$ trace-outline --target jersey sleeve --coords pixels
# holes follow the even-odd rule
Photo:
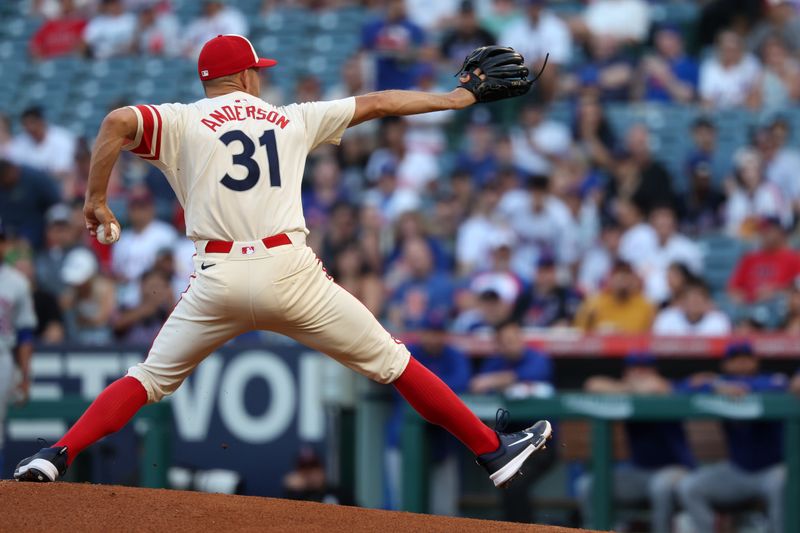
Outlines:
[[[136,136],[123,149],[166,170],[176,168],[180,144],[180,136],[182,125],[180,104],[161,104],[159,105],[142,105],[128,106],[137,116],[138,124]]]
[[[322,144],[329,143],[338,145],[345,130],[351,121],[355,111],[355,97],[349,97],[344,99],[321,102],[311,102],[299,104],[305,126],[307,145],[309,151]]]

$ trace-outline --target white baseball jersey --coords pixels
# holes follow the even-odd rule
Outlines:
[[[136,137],[124,147],[162,170],[184,209],[188,237],[195,240],[251,241],[286,232],[306,231],[301,202],[301,182],[308,152],[323,143],[338,144],[355,111],[354,97],[327,102],[313,102],[277,107],[244,92],[234,92],[218,97],[205,99],[189,104],[138,105],[129,107],[136,113],[139,122]]]

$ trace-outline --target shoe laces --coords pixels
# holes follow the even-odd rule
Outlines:
[[[509,420],[509,411],[499,407],[496,413],[495,430],[499,432],[503,432],[507,427]]]
[[[50,446],[47,440],[43,438],[40,437],[36,439],[38,444],[42,445],[43,448],[49,448]]]

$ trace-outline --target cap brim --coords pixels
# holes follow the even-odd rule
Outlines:
[[[272,67],[276,65],[277,65],[277,61],[273,59],[263,58],[259,58],[259,59],[253,66],[253,67],[260,68],[265,68]]]

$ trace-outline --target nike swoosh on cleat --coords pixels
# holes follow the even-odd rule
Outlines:
[[[511,447],[521,443],[529,440],[533,438],[534,435],[531,433],[526,433],[526,437],[523,438],[508,445],[508,447]]]

